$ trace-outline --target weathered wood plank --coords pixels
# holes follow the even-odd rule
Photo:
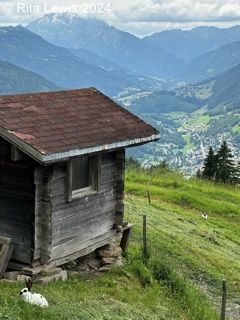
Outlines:
[[[125,180],[125,150],[118,150],[116,153],[116,165],[117,169],[116,178],[116,216],[115,221],[116,225],[120,225],[123,223],[124,207],[124,192],[125,184],[124,186]]]
[[[52,184],[51,186],[52,176],[52,166],[43,167],[37,166],[35,172],[36,195],[35,198],[35,238],[34,255],[34,259],[40,259],[42,264],[47,264],[49,260],[51,255],[52,235],[52,211],[51,192]]]
[[[58,266],[70,261],[77,259],[79,257],[85,256],[89,254],[98,248],[99,248],[110,243],[112,239],[113,234],[109,235],[111,236],[105,238],[105,237],[100,240],[99,239],[95,239],[94,243],[85,248],[75,252],[73,254],[67,255],[62,258],[56,258],[53,263],[54,265]]]
[[[8,264],[12,255],[14,247],[13,247],[11,239],[6,237],[0,236],[0,279],[2,278],[3,274],[6,270],[8,266]]]
[[[80,219],[79,215],[80,213],[82,217],[86,211],[87,215],[92,210],[97,209],[102,208],[103,205],[110,203],[115,203],[115,199],[114,194],[110,192],[111,193],[102,194],[95,197],[94,202],[92,198],[92,197],[82,199],[82,201],[73,206],[66,206],[65,204],[60,207],[58,206],[53,206],[54,215],[53,216],[53,223],[58,222],[56,221],[61,221],[64,219],[72,219],[76,214]],[[101,209],[100,212],[102,212]]]
[[[86,196],[67,202],[67,173],[66,164],[53,165],[52,190],[52,226],[53,233],[52,240],[51,261],[63,258],[66,256],[73,255],[77,252],[85,250],[91,247],[114,234],[113,226],[115,220],[116,198],[115,186],[116,184],[116,157],[115,152],[102,154],[101,161],[97,163],[102,167],[98,169],[101,174],[101,179],[97,180],[99,184],[98,188],[99,192],[95,194]]]
[[[82,221],[80,225],[76,223],[76,220],[65,226],[65,230],[63,234],[62,228],[63,230],[63,226],[58,224],[58,225],[54,227],[53,245],[61,241],[64,241],[70,238],[74,238],[80,234],[84,237],[84,236],[89,234],[89,229],[92,234],[96,234],[100,230],[104,232],[105,228],[107,229],[112,228],[112,227],[114,223],[114,218],[115,212],[113,211],[105,215],[104,220],[101,215],[94,217],[94,219],[87,219],[84,221]]]
[[[97,235],[91,238],[89,236],[88,240],[83,242],[81,238],[79,240],[75,239],[67,242],[63,245],[55,246],[52,250],[52,261],[57,260],[61,258],[69,256],[82,250],[87,250],[91,247],[95,246],[95,249],[98,248],[98,244],[105,239],[109,240],[114,236],[115,232],[114,230],[108,230],[110,231],[103,233],[105,234]]]
[[[34,168],[34,163],[29,157],[18,162],[11,161],[11,145],[0,138],[0,234],[5,236],[11,238],[15,249],[14,250],[12,258],[21,262],[27,263],[31,263],[32,253],[32,240],[33,234],[32,230],[34,206],[34,191],[35,193],[33,176]]]

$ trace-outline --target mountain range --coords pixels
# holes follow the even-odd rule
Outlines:
[[[98,55],[137,72],[148,75],[155,76],[162,78],[176,77],[182,69],[184,65],[184,61],[176,56],[172,53],[167,52],[163,49],[153,45],[146,45],[146,43],[137,37],[129,33],[121,31],[114,27],[102,21],[94,19],[84,19],[76,15],[63,14],[59,15],[55,14],[49,14],[29,24],[27,28],[49,41],[63,47],[75,49],[83,48],[93,52]]]
[[[148,77],[152,76],[162,79],[172,79],[189,82],[197,82],[220,74],[240,62],[238,59],[240,43],[240,26],[236,26],[226,29],[222,29],[214,27],[198,27],[191,30],[173,30],[163,31],[141,39],[129,33],[121,31],[103,21],[92,19],[85,19],[73,14],[48,14],[30,23],[27,28],[55,45],[64,47],[72,50],[72,52],[82,58],[90,59],[90,63],[94,60],[93,64],[104,59],[104,60],[133,71],[139,73]],[[90,57],[94,52],[94,58]]]
[[[21,93],[41,91],[53,91],[59,89],[59,87],[53,83],[44,78],[39,75],[16,66],[12,64],[5,61],[0,61],[0,94],[6,94]]]
[[[240,41],[240,26],[234,26],[230,28],[226,29],[222,29],[214,27],[207,27],[203,26],[201,27],[197,27],[191,30],[181,30],[179,29],[163,31],[144,38],[145,41],[152,44],[164,49],[168,52],[174,54],[185,61],[189,62],[193,59],[210,51],[213,51],[217,49],[221,46],[229,44],[236,41]]]
[[[145,164],[167,160],[170,164],[187,170],[191,167],[193,171],[199,168],[210,144],[217,147],[222,139],[226,139],[239,156],[240,138],[239,108],[240,100],[239,88],[240,61],[239,57],[240,45],[240,26],[224,29],[212,27],[200,27],[189,30],[173,30],[160,32],[141,39],[127,32],[122,31],[100,20],[82,18],[74,14],[48,14],[34,21],[27,26],[7,27],[0,28],[0,90],[2,94],[18,92],[45,91],[66,88],[96,87],[158,128],[161,132],[160,142],[134,150],[134,155]]]
[[[59,87],[70,88],[89,87],[93,86],[98,88],[108,94],[113,95],[117,94],[118,92],[127,88],[139,88],[155,86],[156,81],[122,68],[111,65],[104,65],[102,59],[99,65],[93,64],[85,59],[81,59],[81,55],[79,51],[75,54],[70,50],[50,43],[34,33],[21,26],[15,27],[4,27],[0,28],[0,59],[5,60],[20,67],[38,74],[57,84]],[[87,55],[86,50],[83,55]]]
[[[240,90],[239,92],[240,84],[240,63],[234,67],[226,71],[222,74],[192,85],[188,85],[181,87],[175,89],[175,93],[178,97],[194,103],[198,102],[199,105],[207,104],[208,108],[212,109],[220,105],[224,106],[229,103],[232,102],[240,101]]]
[[[213,77],[222,73],[236,65],[240,63],[240,41],[236,41],[227,45],[221,46],[217,49],[200,56],[191,61],[185,69],[184,79],[190,82],[193,81],[195,82],[208,78]]]

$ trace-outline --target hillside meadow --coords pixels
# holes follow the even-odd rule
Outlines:
[[[110,273],[99,275],[70,273],[68,282],[53,283],[46,287],[34,285],[34,291],[40,292],[49,300],[50,308],[44,309],[21,302],[19,295],[21,284],[0,284],[0,319],[22,320],[69,319],[89,320],[93,319],[104,320],[121,319],[156,320],[218,320],[219,316],[222,280],[226,278],[228,286],[228,313],[229,319],[240,319],[240,261],[239,257],[240,247],[240,194],[238,188],[216,185],[195,179],[185,180],[179,174],[163,172],[159,170],[149,171],[127,170],[126,179],[125,220],[135,224],[128,252],[124,256],[124,266],[115,268]],[[147,217],[148,258],[145,262],[142,255],[142,217],[144,213]],[[201,216],[203,212],[208,212],[208,219],[204,220]],[[151,205],[148,201],[147,191],[151,197]]]

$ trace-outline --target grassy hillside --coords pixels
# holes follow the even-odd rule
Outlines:
[[[23,303],[17,295],[22,285],[6,284],[0,284],[0,319],[26,320],[35,319],[85,319],[110,320],[114,319],[167,320],[215,320],[219,319],[214,310],[219,310],[221,287],[221,279],[226,278],[228,282],[231,311],[229,313],[232,319],[239,319],[239,309],[235,309],[240,303],[239,299],[240,281],[240,262],[239,258],[240,242],[239,224],[240,220],[240,199],[239,190],[223,186],[216,186],[205,182],[193,180],[183,180],[179,175],[170,173],[166,174],[156,171],[152,173],[140,172],[132,170],[126,173],[126,187],[127,191],[125,203],[126,213],[125,219],[134,223],[134,229],[129,250],[125,258],[125,265],[105,275],[88,277],[72,273],[70,280],[65,283],[58,283],[52,284],[47,287],[35,286],[35,290],[45,295],[49,301],[51,307],[45,310]],[[148,228],[148,240],[151,256],[147,263],[143,263],[141,247],[142,243],[142,214],[147,214]],[[147,199],[147,190],[150,191],[152,202],[149,206]],[[201,215],[206,210],[209,215],[209,220],[204,220]]]
[[[240,318],[240,302],[239,298],[240,282],[240,262],[239,258],[240,240],[240,232],[239,228],[240,218],[240,198],[239,189],[220,185],[216,186],[209,182],[192,179],[186,181],[176,174],[163,174],[155,172],[149,175],[132,171],[127,173],[128,211],[128,220],[132,221],[137,225],[136,232],[140,232],[142,214],[147,214],[149,227],[149,240],[153,257],[158,257],[159,261],[167,261],[170,266],[185,278],[195,284],[209,296],[215,306],[220,304],[219,298],[222,279],[227,279],[229,288],[230,305],[231,309],[229,313],[235,315],[235,320]],[[146,193],[148,189],[152,197],[152,204],[148,205]],[[208,212],[209,220],[204,220],[201,216],[203,212]]]

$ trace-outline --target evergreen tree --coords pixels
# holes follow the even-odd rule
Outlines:
[[[132,169],[140,169],[141,165],[139,161],[138,160],[133,158],[134,157],[128,157],[130,158],[126,158],[126,167]]]
[[[202,173],[200,169],[198,169],[196,175],[196,176],[197,179],[201,179],[202,177]]]
[[[215,179],[216,171],[216,155],[215,155],[212,147],[210,147],[209,150],[208,154],[204,162],[204,164],[202,176],[204,178],[211,179]]]
[[[236,184],[240,184],[240,161],[238,161],[238,163],[236,167],[235,177],[234,182]]]
[[[219,182],[228,183],[234,183],[236,182],[237,170],[233,159],[234,157],[231,150],[228,146],[226,142],[227,141],[224,141],[221,146],[216,156],[216,171],[215,180]]]
[[[158,170],[158,171],[163,173],[167,172],[171,172],[172,170],[168,163],[167,164],[166,160],[163,160],[160,164],[156,165],[154,165],[149,169],[152,170]]]

